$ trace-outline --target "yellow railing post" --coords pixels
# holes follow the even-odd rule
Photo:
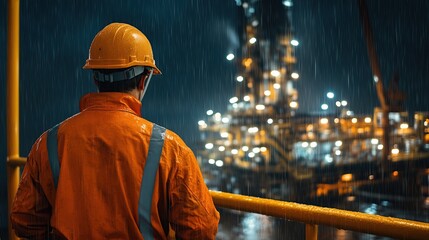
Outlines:
[[[8,16],[7,39],[7,161],[11,159],[19,159],[19,7],[19,0],[8,0]],[[7,164],[8,190],[8,213],[10,214],[12,202],[13,200],[19,184],[20,167],[15,164]],[[8,220],[9,235],[9,239],[17,239],[12,230],[10,222]]]
[[[318,238],[318,225],[312,224],[306,224],[306,240],[317,240]]]

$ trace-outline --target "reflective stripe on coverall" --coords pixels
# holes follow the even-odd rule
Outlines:
[[[146,240],[153,240],[153,231],[150,220],[151,212],[152,196],[156,174],[158,167],[162,149],[164,142],[164,138],[166,129],[155,124],[154,123],[150,142],[149,149],[141,185],[138,211],[139,217],[139,227],[143,237]],[[57,134],[59,125],[57,125],[49,130],[47,137],[48,156],[51,168],[55,188],[57,188],[60,169],[58,154]]]
[[[157,135],[155,125],[140,116],[141,102],[128,93],[94,93],[83,96],[80,103],[81,112],[69,118],[53,129],[44,133],[35,141],[28,156],[12,208],[10,220],[13,228],[19,237],[34,239],[46,239],[51,227],[55,235],[70,239],[143,239],[141,224],[152,227],[152,235],[154,239],[167,239],[170,225],[175,232],[175,236],[180,239],[215,239],[219,217],[201,173],[198,163],[192,151],[177,134],[167,129],[164,133],[162,151],[155,161],[149,161],[147,157],[153,149],[151,142]],[[48,152],[48,145],[57,151],[59,161],[48,162],[53,159]],[[151,201],[146,216],[140,211],[141,201],[147,202]],[[146,181],[147,173],[155,174],[153,183]],[[152,197],[142,183],[153,187]],[[145,170],[150,167],[150,162],[160,164],[152,170]],[[61,173],[55,173],[55,168],[59,169]]]

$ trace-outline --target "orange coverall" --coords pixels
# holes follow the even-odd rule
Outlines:
[[[30,151],[18,190],[12,207],[11,220],[13,228],[18,236],[34,239],[45,239],[50,232],[67,239],[144,239],[139,229],[139,206],[140,192],[145,193],[145,189],[141,189],[153,124],[140,116],[141,103],[131,95],[124,93],[94,93],[83,96],[80,103],[81,112],[61,123],[58,128],[57,140],[60,171],[58,182],[54,184],[54,179],[48,157],[47,131],[37,140]],[[204,181],[193,153],[177,135],[168,129],[163,136],[164,140],[158,170],[155,175],[152,198],[150,205],[150,220],[154,239],[167,239],[170,225],[175,231],[177,239],[214,239],[217,231],[219,217]]]

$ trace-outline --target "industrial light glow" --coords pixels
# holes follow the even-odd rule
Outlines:
[[[238,101],[238,97],[233,97],[229,99],[229,102],[232,104],[237,102]]]
[[[299,45],[299,42],[297,40],[293,39],[293,41],[292,39],[290,43],[292,44],[290,45],[297,46]]]
[[[335,146],[339,147],[342,146],[343,142],[341,140],[337,140],[335,143]]]
[[[302,142],[301,145],[303,148],[307,148],[309,145],[309,143],[307,142]]]
[[[334,93],[332,92],[328,92],[327,95],[328,98],[330,99],[334,98]]]
[[[232,149],[231,152],[231,154],[235,155],[238,154],[238,150],[236,149]]]
[[[243,146],[242,149],[245,153],[246,152],[249,150],[248,146]]]
[[[283,0],[283,5],[287,7],[292,7],[293,5],[292,1],[290,0]]]
[[[379,140],[375,138],[374,138],[372,139],[371,140],[371,144],[376,145],[379,143]]]
[[[219,145],[218,150],[222,152],[225,151],[225,146],[220,146]]]
[[[317,147],[317,142],[311,142],[310,145],[311,148],[313,148]]]
[[[213,149],[214,146],[213,143],[207,143],[206,145],[205,143],[205,148],[209,150],[212,149]]]
[[[348,102],[346,100],[342,100],[341,103],[342,106],[347,106]]]
[[[230,119],[227,117],[223,117],[225,118],[222,118],[221,122],[222,120],[222,123],[229,123]]]
[[[298,107],[298,103],[295,101],[291,101],[289,105],[291,108],[297,108]]]
[[[222,160],[217,160],[215,163],[216,166],[218,167],[222,167],[224,164]]]
[[[256,110],[264,110],[265,109],[265,105],[259,104],[255,106]]]
[[[409,127],[408,123],[401,123],[400,126],[401,129],[407,129]]]
[[[292,74],[291,72],[291,77],[294,79],[298,79],[299,78],[299,74],[295,72],[293,72]]]
[[[337,107],[341,107],[341,102],[340,101],[336,101],[336,103],[335,103]]]
[[[229,136],[228,132],[221,132],[220,135],[222,138],[227,138]]]
[[[244,79],[244,77],[240,75],[241,76],[237,76],[236,79],[238,82],[242,82]]]
[[[271,118],[267,119],[267,123],[270,124],[274,123],[273,122],[273,120],[274,119]]]
[[[207,110],[206,114],[209,116],[210,116],[214,113],[213,110]]]
[[[270,96],[271,95],[271,91],[269,90],[265,90],[264,93],[265,96]]]
[[[228,61],[232,61],[235,57],[235,55],[231,53],[229,53],[226,57],[226,58]]]
[[[270,74],[274,77],[279,77],[280,76],[280,72],[277,70],[272,70]]]
[[[357,123],[357,118],[352,118],[351,121],[353,123]]]
[[[320,124],[328,124],[329,122],[328,118],[321,118],[320,120]]]
[[[391,151],[392,155],[396,155],[399,154],[399,149],[397,148],[393,148]]]
[[[371,118],[369,117],[365,117],[364,122],[367,123],[371,123]]]
[[[327,110],[329,108],[327,104],[326,105],[325,103],[321,105],[321,109],[323,110]]]
[[[250,101],[250,96],[247,95],[243,97],[243,100],[247,102]]]
[[[281,87],[282,86],[278,83],[274,83],[273,86],[274,89],[280,89]]]
[[[216,161],[213,159],[209,159],[208,162],[210,164],[215,164]]]
[[[252,44],[256,43],[257,39],[254,37],[253,37],[249,39],[249,43]]]

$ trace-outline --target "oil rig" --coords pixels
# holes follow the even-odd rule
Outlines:
[[[372,35],[364,2],[359,2],[370,59],[381,107],[376,107],[373,113],[368,115],[355,115],[346,99],[336,99],[332,92],[327,92],[327,98],[337,107],[334,112],[311,115],[297,112],[300,105],[299,93],[296,86],[301,77],[295,68],[296,62],[295,49],[301,47],[299,41],[295,39],[291,16],[293,5],[292,0],[261,1],[257,0],[236,0],[242,21],[241,33],[241,52],[238,57],[230,53],[226,58],[235,63],[237,71],[235,95],[230,98],[226,112],[222,113],[209,109],[206,117],[197,123],[201,134],[201,149],[197,153],[208,186],[213,189],[285,200],[297,200],[298,196],[320,194],[330,190],[322,187],[326,183],[374,181],[387,176],[395,175],[395,162],[407,161],[407,159],[428,158],[429,142],[429,112],[417,112],[412,119],[402,107],[404,97],[395,86],[390,86],[388,91],[384,91],[372,39]],[[321,105],[322,110],[328,106]]]

